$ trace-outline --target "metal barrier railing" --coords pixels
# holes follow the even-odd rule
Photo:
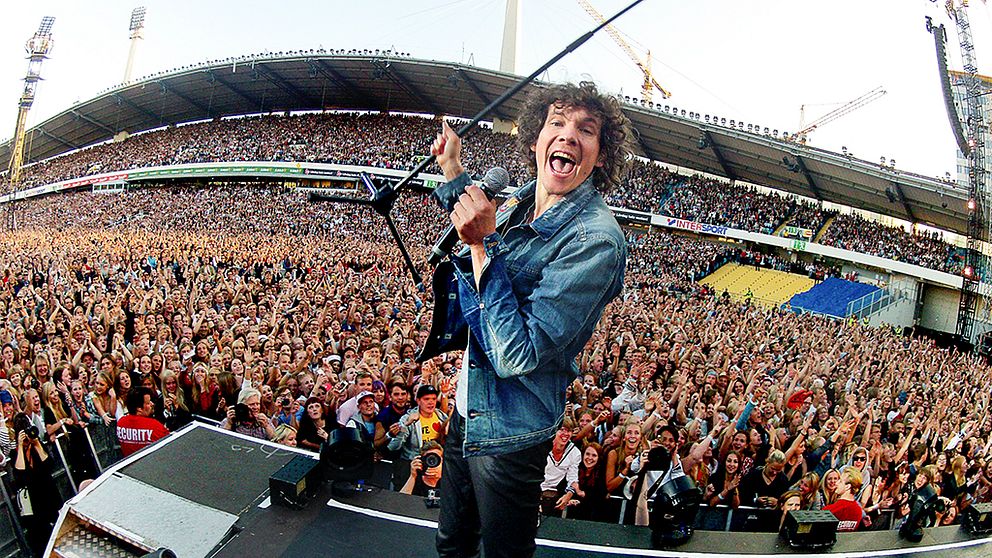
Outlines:
[[[889,306],[906,298],[905,292],[901,289],[879,289],[865,295],[848,303],[846,309],[845,317],[854,316],[859,319],[871,316]]]
[[[780,510],[742,506],[735,508],[724,506],[715,506],[701,505],[697,513],[693,527],[698,530],[733,532],[777,532],[782,513]],[[624,525],[627,514],[627,508],[630,501],[618,496],[610,496],[607,500],[607,505],[612,509],[617,510],[616,523]],[[881,510],[878,517],[873,523],[872,530],[888,530],[895,526],[894,510]],[[567,518],[568,507],[562,513],[562,518]],[[607,522],[614,523],[613,518]]]
[[[3,514],[0,518],[0,555],[4,558],[11,558],[32,555],[23,529],[20,523],[20,511],[13,503],[11,495],[16,493],[12,484],[12,480],[7,472],[3,470],[0,474],[0,505],[3,509]]]

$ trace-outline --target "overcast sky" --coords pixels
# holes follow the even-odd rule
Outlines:
[[[932,36],[925,30],[924,15],[947,25],[952,68],[960,69],[956,34],[942,6],[929,0],[702,0],[698,1],[646,0],[616,23],[638,51],[652,50],[655,78],[673,93],[670,105],[794,132],[798,128],[800,105],[807,104],[807,121],[880,85],[889,93],[877,101],[812,133],[810,144],[839,152],[844,145],[858,157],[873,161],[882,156],[896,160],[897,167],[935,177],[955,170],[954,144],[940,92]],[[202,61],[252,53],[315,48],[395,48],[420,58],[469,63],[486,68],[498,68],[505,0],[367,0],[361,1],[147,0],[146,33],[135,64],[134,77]],[[55,49],[42,68],[43,81],[29,120],[31,126],[121,81],[127,56],[129,14],[141,1],[97,0],[38,1],[7,6],[0,24],[0,138],[11,137],[26,64],[23,46],[45,14],[55,16]],[[575,0],[521,0],[517,74],[527,74],[594,25]],[[591,76],[606,90],[640,95],[640,72],[603,31],[549,71],[551,81],[578,80]],[[987,74],[992,63],[992,20],[984,2],[972,1],[970,14],[980,69]],[[626,0],[590,0],[601,13],[609,15],[626,5]]]

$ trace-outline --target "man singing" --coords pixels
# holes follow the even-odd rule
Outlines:
[[[435,311],[431,334],[419,360],[468,346],[457,383],[454,414],[446,441],[441,487],[442,501],[436,549],[441,557],[477,556],[482,545],[488,558],[532,556],[534,552],[545,459],[564,412],[565,389],[578,373],[574,360],[589,338],[606,305],[621,292],[626,255],[624,235],[600,194],[618,182],[629,155],[630,126],[616,99],[600,94],[591,82],[540,89],[529,98],[518,120],[518,146],[537,179],[520,188],[498,209],[470,179],[460,164],[461,142],[446,123],[431,148],[451,187],[466,188],[449,216],[467,249],[439,266],[434,276]]]

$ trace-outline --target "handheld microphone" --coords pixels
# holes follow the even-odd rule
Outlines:
[[[510,178],[507,170],[501,167],[493,167],[487,171],[480,186],[490,200],[497,196],[503,190],[509,185]],[[460,195],[464,193],[465,189],[454,186],[449,182],[433,190],[431,196],[435,202],[449,213],[453,211],[455,205],[458,201]]]
[[[486,172],[480,187],[490,201],[509,186],[510,178],[507,170],[501,167],[493,167]],[[428,259],[428,263],[435,266],[447,256],[458,240],[457,232],[453,224],[448,226],[441,238],[434,245]],[[464,193],[464,189],[453,186],[448,182],[434,191],[431,195],[436,202],[449,213],[453,211],[460,195]]]

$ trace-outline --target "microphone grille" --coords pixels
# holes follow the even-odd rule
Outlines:
[[[493,167],[487,171],[483,178],[483,188],[491,197],[497,195],[510,185],[510,177],[508,171],[502,167]]]

